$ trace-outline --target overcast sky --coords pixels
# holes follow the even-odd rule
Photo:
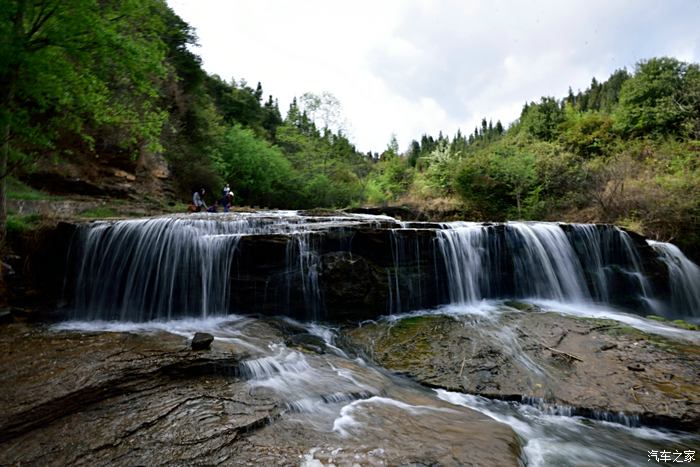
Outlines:
[[[297,0],[167,0],[176,13],[197,29],[200,46],[194,50],[202,57],[205,70],[228,80],[245,78],[253,87],[260,81],[266,94],[278,98],[284,116],[293,97],[308,92],[330,91],[340,100],[351,140],[363,151],[385,149],[393,132],[397,135],[402,150],[424,133],[435,135],[441,130],[450,136],[460,128],[468,134],[485,117],[508,124],[518,117],[524,101],[538,100],[543,95],[563,97],[570,86],[575,90],[587,88],[593,76],[604,81],[615,68],[627,67],[630,71],[640,59],[665,55],[696,62],[700,61],[700,0],[524,0],[520,1],[430,0]]]

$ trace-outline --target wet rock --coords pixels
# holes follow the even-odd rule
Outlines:
[[[524,312],[539,312],[543,310],[541,308],[533,304],[512,300],[504,302],[504,305]]]
[[[11,323],[15,320],[11,311],[6,309],[2,309],[1,311],[0,309],[0,324],[4,324]]]
[[[319,279],[324,291],[324,295],[326,306],[333,311],[335,321],[368,319],[380,315],[386,311],[386,295],[388,288],[386,274],[383,269],[377,266],[363,257],[346,252],[335,252],[324,255],[322,268]]]
[[[210,333],[206,333],[197,332],[194,336],[191,343],[191,348],[196,351],[201,350],[206,350],[210,348],[212,342],[213,342],[214,338]]]
[[[700,372],[700,346],[697,338],[674,338],[646,333],[611,320],[578,318],[548,312],[536,313],[505,313],[495,322],[478,321],[467,317],[429,316],[408,318],[395,322],[380,321],[344,331],[341,343],[389,369],[409,376],[428,386],[510,400],[541,400],[554,405],[570,407],[574,414],[620,413],[638,417],[644,423],[692,430],[700,425],[700,388],[697,384],[697,376]]]
[[[326,344],[324,340],[318,336],[307,333],[293,335],[286,339],[285,343],[289,346],[302,348],[306,350],[320,354],[324,354],[326,351]]]
[[[440,401],[422,391],[392,386],[381,372],[332,355],[304,354],[305,363],[318,374],[344,370],[361,377],[371,390],[355,394],[338,393],[335,387],[313,400],[337,410],[346,407],[359,424],[351,424],[344,435],[330,429],[336,416],[332,413],[317,430],[302,417],[315,417],[317,411],[290,415],[286,401],[309,396],[259,386],[255,389],[240,368],[244,359],[268,361],[269,355],[255,350],[279,342],[280,332],[258,320],[242,320],[235,323],[236,330],[247,338],[249,346],[240,346],[222,339],[207,353],[189,352],[185,337],[166,333],[146,334],[107,332],[55,332],[42,327],[16,324],[6,325],[0,335],[0,438],[0,465],[293,465],[306,458],[344,466],[360,462],[369,464],[518,465],[521,459],[519,439],[510,428],[472,410]],[[420,407],[420,418],[400,404]],[[340,384],[357,388],[353,382],[340,377]],[[301,381],[311,386],[324,381]]]

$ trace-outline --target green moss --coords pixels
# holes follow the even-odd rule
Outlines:
[[[670,324],[687,330],[700,331],[700,326],[690,323],[683,321],[685,320],[678,319],[677,320],[673,320]]]
[[[647,338],[651,336],[633,327],[622,324],[617,324],[606,329],[606,333],[616,336],[629,336],[639,338]]]
[[[398,330],[408,330],[424,324],[430,321],[434,321],[435,317],[423,316],[417,316],[413,317],[409,317],[401,319],[395,322],[391,328]]]
[[[666,320],[664,317],[656,315],[647,315],[646,318],[649,319],[662,322],[665,322]]]
[[[669,321],[665,318],[661,316],[653,315],[647,315],[646,318],[649,319],[661,322],[663,322],[668,325],[688,330],[700,331],[700,326],[690,323],[680,319],[672,320],[674,321]]]
[[[10,214],[12,215],[8,215],[7,224],[7,232],[10,234],[20,234],[37,227],[41,222],[42,216],[38,214],[20,215]]]

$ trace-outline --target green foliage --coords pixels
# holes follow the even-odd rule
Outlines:
[[[168,160],[176,193],[184,199],[202,185],[217,196],[224,180],[232,184],[238,203],[274,207],[302,208],[354,206],[365,201],[380,204],[409,199],[446,199],[457,194],[469,212],[486,220],[560,218],[624,223],[653,237],[689,245],[700,243],[700,67],[670,58],[655,58],[639,63],[633,74],[618,69],[604,83],[593,79],[588,89],[558,100],[549,96],[524,106],[519,120],[506,131],[501,122],[483,119],[471,134],[423,136],[402,155],[395,136],[381,154],[360,154],[344,133],[340,102],[331,93],[307,94],[293,100],[284,120],[274,96],[263,97],[263,85],[206,75],[191,47],[197,43],[193,29],[160,0],[129,0],[118,2],[91,0],[0,1],[0,137],[0,225],[4,217],[5,180],[9,180],[8,196],[17,199],[46,199],[45,195],[7,177],[6,169],[50,157],[69,157],[73,153],[91,154],[106,148],[114,159],[133,157],[146,151],[162,152]],[[12,217],[11,228],[20,229],[34,221]],[[114,214],[107,207],[82,214],[102,217]]]
[[[456,177],[456,189],[466,202],[470,203],[485,215],[493,218],[500,219],[517,216],[519,219],[528,214],[528,210],[536,208],[539,199],[539,193],[535,163],[535,157],[532,152],[524,150],[512,141],[503,141],[486,150],[484,150],[465,160]]]
[[[568,150],[587,158],[598,156],[608,153],[612,146],[616,141],[616,135],[613,130],[613,120],[609,114],[591,111],[587,112],[579,112],[575,110],[571,104],[567,104],[565,111],[566,119],[560,126],[561,131],[559,139]]]
[[[367,188],[371,197],[371,202],[385,202],[395,200],[407,192],[413,180],[414,172],[406,160],[399,156],[392,155],[391,146],[384,156],[378,163],[369,178]]]
[[[520,119],[520,130],[526,134],[541,140],[550,141],[558,134],[558,127],[564,120],[564,113],[556,99],[549,97],[542,97],[540,104],[532,103],[524,107]]]
[[[455,153],[451,151],[447,141],[441,141],[438,145],[428,156],[424,157],[422,166],[425,167],[425,176],[428,186],[437,194],[445,195],[452,192],[452,182],[454,171],[461,158],[461,153]]]
[[[252,130],[243,128],[239,125],[234,125],[227,132],[216,156],[216,166],[226,182],[230,183],[235,194],[237,203],[253,205],[288,207],[294,204],[300,198],[299,188],[296,182],[297,175],[291,164],[284,156],[280,149],[258,138]]]
[[[601,111],[608,113],[614,109],[618,102],[621,89],[624,82],[628,80],[630,76],[626,69],[620,69],[613,72],[606,82],[600,83],[593,77],[590,87],[583,92],[579,92],[575,96],[570,87],[568,96],[563,100],[564,104],[569,105],[581,112],[594,111],[596,112]]]
[[[7,198],[17,200],[50,200],[59,198],[59,197],[50,195],[38,190],[32,188],[13,177],[8,177],[7,182]]]
[[[638,64],[635,75],[622,85],[619,105],[614,114],[616,127],[623,134],[633,136],[642,136],[646,135],[663,136],[667,135],[700,137],[700,70],[697,64],[688,64],[672,58],[652,58]]]
[[[81,217],[92,219],[106,218],[115,217],[118,215],[117,211],[110,207],[106,206],[100,206],[93,208],[82,211],[80,214]]]
[[[303,94],[300,99],[300,103],[304,113],[308,115],[309,119],[316,124],[316,126],[336,132],[342,132],[345,127],[342,115],[342,108],[340,102],[332,93],[326,91],[318,94],[308,92]]]
[[[15,235],[24,233],[33,229],[42,223],[42,216],[38,214],[22,215],[17,215],[9,214],[7,221],[7,231],[9,235]]]

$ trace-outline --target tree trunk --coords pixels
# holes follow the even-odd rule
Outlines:
[[[21,57],[15,56],[11,65],[5,70],[6,76],[0,76],[1,85],[0,90],[0,111],[5,114],[0,116],[2,126],[0,136],[2,144],[0,148],[0,253],[5,252],[5,243],[7,236],[7,211],[6,190],[8,174],[8,163],[10,151],[11,121],[14,109],[15,90],[20,75]],[[19,1],[13,19],[13,33],[12,38],[16,54],[24,50],[25,43],[24,18],[27,5],[26,1]],[[0,274],[2,265],[0,260]]]
[[[6,191],[7,170],[9,154],[10,121],[3,122],[2,135],[2,147],[0,150],[0,252],[4,251],[6,236],[7,214]],[[0,264],[0,273],[2,268]]]

